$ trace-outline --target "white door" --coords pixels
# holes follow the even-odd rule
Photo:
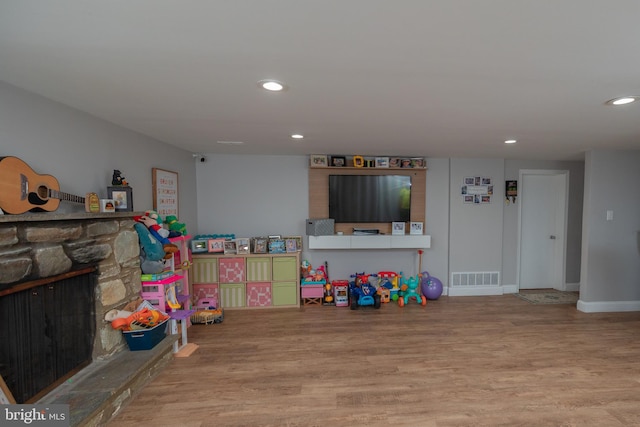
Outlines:
[[[568,171],[521,171],[517,199],[520,204],[520,213],[519,282],[519,289],[532,289],[549,288],[564,290],[566,225]]]

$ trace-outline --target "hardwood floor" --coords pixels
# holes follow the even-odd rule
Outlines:
[[[402,308],[390,303],[378,310],[368,307],[353,311],[346,308],[315,306],[284,310],[227,311],[222,325],[193,325],[189,330],[190,341],[199,344],[199,349],[188,358],[177,358],[108,425],[113,426],[426,426],[640,426],[640,312],[585,314],[570,305],[533,305],[512,295],[492,297],[443,297],[423,307],[413,303]]]

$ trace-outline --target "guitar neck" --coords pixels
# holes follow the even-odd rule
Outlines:
[[[61,200],[84,204],[85,202],[85,197],[78,196],[67,193],[52,189],[48,189],[49,197]]]

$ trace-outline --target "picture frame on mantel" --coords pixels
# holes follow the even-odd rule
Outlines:
[[[163,218],[169,215],[173,215],[179,218],[178,211],[179,192],[178,191],[178,173],[171,171],[158,168],[152,168],[153,209]]]
[[[115,210],[117,212],[133,212],[133,205],[132,188],[128,186],[108,186],[107,189],[107,199],[114,200]]]

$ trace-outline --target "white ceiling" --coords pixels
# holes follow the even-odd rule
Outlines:
[[[640,149],[640,105],[613,107],[605,105],[606,100],[623,95],[640,95],[639,0],[313,0],[0,0],[0,80],[38,94],[195,153],[415,155],[433,157],[479,157],[578,160],[590,149]],[[287,83],[288,91],[274,94],[258,88],[257,81],[271,77]],[[307,137],[299,142],[288,137],[298,131]],[[220,145],[220,141],[244,141],[243,145]],[[517,145],[504,145],[504,139],[517,138]]]

